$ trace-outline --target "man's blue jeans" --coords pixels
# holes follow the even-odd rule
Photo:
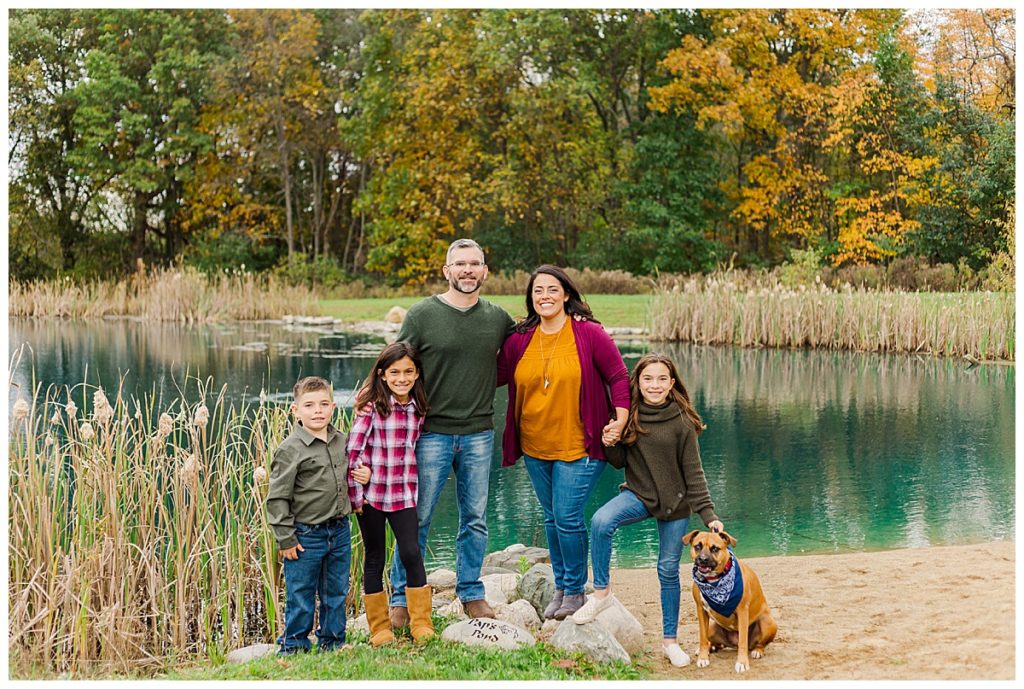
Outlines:
[[[584,507],[607,462],[586,457],[573,461],[543,460],[524,455],[527,471],[541,505],[556,589],[563,590],[566,595],[582,594],[587,580],[587,535],[584,514]]]
[[[424,432],[417,441],[416,454],[418,478],[417,516],[419,523],[419,546],[425,560],[427,538],[434,511],[450,473],[454,468],[459,516],[459,528],[456,540],[456,594],[463,603],[484,599],[485,591],[480,578],[480,572],[487,545],[486,513],[494,434],[493,429],[466,435],[454,435]],[[391,605],[406,607],[406,572],[396,551],[393,556],[390,578],[392,588]]]
[[[346,637],[346,623],[345,600],[348,593],[351,555],[350,519],[346,516],[320,525],[295,524],[296,537],[303,548],[296,560],[284,559],[284,574],[286,586],[285,630],[278,640],[282,650],[295,649],[310,650],[308,636],[313,626],[315,600],[320,596],[319,623],[316,633],[319,650],[332,650],[344,645]]]
[[[626,488],[604,505],[594,514],[591,524],[591,552],[595,589],[606,589],[609,585],[609,574],[611,554],[612,536],[620,526],[631,524],[653,517],[638,497]],[[663,622],[663,635],[665,639],[676,639],[680,604],[680,569],[679,565],[683,547],[682,538],[687,532],[688,518],[669,521],[657,520],[659,536],[659,549],[657,571],[660,585]]]

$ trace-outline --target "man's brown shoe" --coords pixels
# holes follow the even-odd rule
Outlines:
[[[393,629],[397,629],[409,626],[410,619],[407,607],[401,606],[395,606],[390,608],[389,613],[390,622]]]
[[[482,599],[463,603],[464,609],[467,615],[471,618],[495,618],[495,614],[493,610],[486,600]]]

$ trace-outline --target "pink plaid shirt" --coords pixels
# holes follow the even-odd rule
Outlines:
[[[418,483],[415,449],[425,418],[416,414],[416,405],[411,397],[406,405],[401,404],[391,396],[392,414],[381,418],[374,405],[369,405],[354,417],[348,438],[347,447],[349,462],[349,496],[353,509],[360,509],[366,503],[383,512],[392,512],[416,506]],[[371,469],[371,479],[365,486],[355,481],[350,472],[361,464]]]

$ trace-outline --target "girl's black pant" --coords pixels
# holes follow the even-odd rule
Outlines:
[[[421,587],[426,585],[426,575],[423,560],[418,543],[418,518],[414,507],[392,512],[384,512],[364,503],[362,514],[357,516],[365,548],[365,555],[363,579],[364,593],[373,594],[383,591],[383,578],[386,556],[385,533],[385,524],[389,523],[394,534],[399,557],[406,571],[408,587]]]

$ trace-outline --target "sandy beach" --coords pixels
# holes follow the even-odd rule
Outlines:
[[[654,673],[651,679],[850,680],[1013,680],[1015,673],[1015,543],[1003,541],[962,546],[946,546],[864,553],[788,556],[744,559],[756,570],[779,628],[778,636],[744,676],[734,672],[735,649],[727,649],[711,655],[711,666],[699,670],[693,662],[685,668],[673,668],[660,652],[661,618],[658,580],[654,569],[612,571],[612,590],[644,626],[649,651],[645,659]],[[679,643],[696,661],[698,632],[688,565],[684,565]]]

